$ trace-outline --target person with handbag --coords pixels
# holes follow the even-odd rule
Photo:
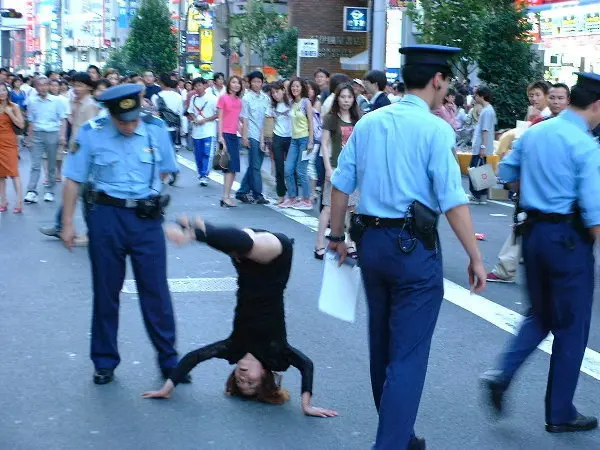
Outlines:
[[[232,332],[229,337],[188,353],[180,362],[160,390],[143,393],[143,398],[168,398],[175,386],[185,378],[193,368],[202,362],[214,358],[224,359],[236,366],[226,381],[226,394],[270,404],[280,405],[289,400],[289,393],[280,387],[275,372],[284,371],[293,365],[301,372],[302,410],[305,415],[319,417],[336,417],[338,412],[312,406],[313,362],[301,352],[288,343],[284,310],[284,294],[291,271],[293,255],[293,240],[284,234],[255,229],[242,229],[212,224],[199,217],[192,219],[181,217],[176,222],[165,227],[165,235],[174,243],[182,245],[198,240],[229,256],[238,274],[237,304],[235,309]]]
[[[215,156],[214,167],[222,170],[224,174],[224,187],[223,196],[220,202],[221,207],[231,208],[237,206],[230,198],[231,188],[236,175],[240,170],[240,139],[237,133],[240,121],[240,116],[242,109],[242,98],[243,94],[242,79],[238,76],[231,76],[227,84],[227,93],[219,97],[217,102],[218,118],[218,139],[219,147]]]
[[[8,99],[9,94],[8,89],[5,84],[0,83],[0,213],[8,211],[8,204],[6,186],[6,178],[12,178],[14,188],[16,192],[16,207],[13,209],[13,213],[18,214],[22,213],[23,203],[23,195],[20,177],[18,167],[18,148],[17,133],[22,133],[24,126],[24,120],[19,107]]]
[[[486,156],[493,155],[495,135],[495,127],[497,123],[496,112],[491,104],[492,92],[488,86],[479,86],[475,94],[474,99],[476,103],[482,106],[480,116],[474,131],[472,145],[472,158],[470,163],[470,167],[477,167],[481,165],[485,165],[487,161]],[[470,178],[469,179],[469,187],[471,194],[470,203],[479,205],[486,204],[485,195],[487,194],[487,190],[476,191]]]

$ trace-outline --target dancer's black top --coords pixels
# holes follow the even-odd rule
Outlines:
[[[293,250],[293,241],[285,235],[278,233],[271,233],[281,241],[282,253],[268,264],[261,264],[241,256],[231,259],[238,273],[237,305],[235,311],[232,333],[228,338],[190,352],[182,359],[170,377],[175,386],[200,362],[213,358],[225,359],[231,364],[235,364],[249,352],[258,359],[267,370],[284,371],[294,365],[302,374],[302,393],[307,392],[312,394],[313,372],[313,363],[308,357],[288,344],[286,330],[283,296],[290,274]],[[252,247],[252,240],[248,234],[239,229],[216,226],[206,223],[206,233],[196,230],[197,239],[228,254],[246,255]],[[265,230],[252,230],[258,233]]]

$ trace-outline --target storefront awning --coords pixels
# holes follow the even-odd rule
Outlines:
[[[341,68],[344,70],[361,71],[365,71],[369,70],[369,58],[368,49],[351,57],[340,57]]]

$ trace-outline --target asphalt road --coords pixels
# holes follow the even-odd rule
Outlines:
[[[316,419],[300,414],[300,376],[293,368],[284,375],[284,384],[293,396],[285,406],[275,407],[227,398],[222,392],[230,367],[223,360],[204,363],[193,372],[194,384],[179,387],[169,401],[142,400],[141,392],[161,386],[155,355],[144,330],[136,294],[122,294],[119,339],[122,360],[112,384],[98,387],[91,382],[93,368],[88,356],[91,309],[91,280],[86,248],[76,248],[71,254],[56,240],[46,238],[37,231],[39,226],[51,224],[57,204],[27,205],[22,217],[7,213],[0,215],[0,341],[2,345],[0,371],[0,449],[315,449],[370,449],[378,422],[370,391],[365,306],[360,302],[356,324],[341,322],[318,311],[317,304],[323,263],[313,259],[314,233],[305,225],[265,206],[245,205],[229,210],[218,207],[221,188],[215,181],[205,188],[199,187],[193,172],[184,167],[177,187],[169,189],[173,197],[167,219],[183,213],[196,213],[216,222],[258,227],[287,233],[296,239],[294,267],[285,298],[290,342],[315,360],[314,404],[339,410],[338,419]],[[477,304],[489,306],[477,315],[452,301],[444,302],[433,342],[429,369],[416,431],[427,438],[428,449],[600,449],[600,431],[570,435],[548,435],[544,430],[544,396],[549,355],[538,349],[514,382],[509,398],[509,414],[500,422],[491,421],[482,407],[477,377],[490,366],[510,335],[498,320],[480,318],[496,304],[522,314],[527,304],[520,285],[490,285]],[[230,331],[234,296],[221,279],[223,292],[173,292],[178,331],[178,349],[183,353],[226,336]],[[234,270],[226,256],[198,244],[183,248],[168,247],[169,279],[234,277]],[[488,236],[480,245],[490,270],[509,229],[511,207],[491,204],[472,208],[476,229]],[[445,222],[440,231],[444,254],[445,278],[466,287],[466,257]],[[584,414],[599,413],[600,385],[598,379],[582,373],[575,403]],[[598,307],[596,303],[589,348],[599,351]],[[28,154],[20,162],[25,181],[28,177]],[[191,159],[191,153],[182,152],[183,157]]]

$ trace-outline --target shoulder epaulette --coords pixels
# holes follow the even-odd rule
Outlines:
[[[105,117],[98,117],[90,120],[83,126],[85,130],[94,129],[102,129],[105,125],[106,124],[108,119]]]
[[[166,126],[163,120],[151,114],[142,114],[142,120],[147,124],[153,125],[161,127],[165,127]]]

